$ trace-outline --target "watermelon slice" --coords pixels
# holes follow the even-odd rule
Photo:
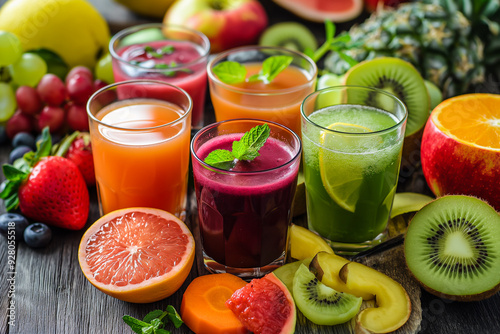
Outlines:
[[[363,10],[363,0],[331,0],[327,1],[323,0],[274,0],[274,2],[298,16],[304,19],[316,22],[324,22],[325,20],[329,20],[333,22],[344,22],[349,21],[359,16]]]
[[[236,316],[246,328],[256,334],[279,334],[294,333],[296,322],[296,307],[292,296],[285,284],[272,273],[271,273],[259,279],[254,279],[244,287],[234,292],[232,296],[226,301],[226,305]]]

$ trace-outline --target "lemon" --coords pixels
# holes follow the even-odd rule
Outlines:
[[[354,212],[356,208],[356,204],[360,196],[360,187],[363,181],[362,169],[358,166],[354,166],[350,164],[346,164],[339,160],[339,155],[328,150],[332,148],[348,144],[346,139],[341,136],[336,136],[322,132],[320,136],[319,165],[320,173],[323,184],[327,192],[334,202],[344,209],[350,212]],[[329,129],[349,133],[359,133],[372,132],[372,130],[366,127],[354,124],[340,122],[336,122],[327,127]]]
[[[106,21],[96,9],[88,2],[84,0],[9,0],[0,9],[0,30],[8,31],[16,35],[21,41],[24,51],[42,48],[50,50],[56,53],[71,67],[82,65],[93,68],[99,58],[106,52],[110,36],[109,28]]]
[[[138,14],[150,17],[157,18],[163,18],[167,10],[170,6],[175,0],[140,0],[142,1],[134,0],[114,0],[117,2],[125,6],[134,12]]]

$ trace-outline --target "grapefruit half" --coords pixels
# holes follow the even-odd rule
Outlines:
[[[79,248],[78,256],[81,269],[86,278],[98,289],[107,294],[121,300],[136,303],[148,303],[163,299],[171,295],[180,288],[190,272],[194,259],[195,242],[190,230],[182,221],[173,215],[163,210],[148,208],[126,208],[108,213],[91,225],[82,238]]]

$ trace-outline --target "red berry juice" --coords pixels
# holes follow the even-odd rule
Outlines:
[[[200,46],[188,41],[162,40],[145,43],[137,44],[125,46],[116,51],[120,59],[113,58],[113,69],[114,77],[116,82],[134,79],[144,79],[164,81],[177,86],[185,90],[191,97],[193,101],[192,118],[192,122],[193,126],[200,126],[203,121],[203,112],[205,100],[207,79],[206,68],[207,58]]]
[[[295,191],[300,160],[299,155],[295,153],[284,143],[273,138],[269,138],[259,152],[260,156],[251,161],[239,161],[233,169],[225,173],[219,170],[216,172],[199,163],[193,163],[193,169],[202,241],[205,253],[219,264],[235,268],[253,268],[267,266],[283,256],[287,246],[287,232],[291,219],[291,206]],[[222,149],[231,150],[232,142],[240,139],[243,134],[232,134],[215,137],[203,144],[195,154],[202,160],[213,150]]]

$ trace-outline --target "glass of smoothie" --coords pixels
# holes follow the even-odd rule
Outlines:
[[[306,98],[301,107],[303,152],[303,167],[306,189],[307,220],[309,228],[329,240],[332,247],[338,253],[353,254],[371,247],[383,241],[386,236],[386,230],[398,180],[403,142],[407,117],[407,110],[403,102],[388,92],[369,87],[339,86],[317,91]]]
[[[119,209],[131,207],[151,207],[165,210],[184,220],[186,212],[187,182],[190,155],[189,150],[191,123],[192,100],[186,92],[178,87],[161,81],[133,80],[109,85],[95,92],[88,101],[87,105],[100,211],[101,215]]]
[[[220,53],[208,63],[208,73],[210,93],[217,121],[239,118],[252,118],[272,121],[287,126],[300,136],[300,105],[304,98],[314,91],[317,74],[317,67],[314,61],[302,53],[278,47],[252,46],[246,46],[233,49]],[[249,78],[259,73],[263,68],[263,63],[272,56],[283,56],[290,57],[291,63],[269,82],[265,80],[253,80]],[[240,82],[234,82],[218,75],[214,69],[223,62],[233,62],[241,64],[246,70],[246,79]]]
[[[236,119],[216,123],[206,126],[195,135],[191,142],[192,163],[200,231],[205,265],[210,272],[217,273],[227,272],[246,278],[261,277],[284,263],[287,245],[287,235],[292,216],[291,207],[296,188],[301,152],[301,142],[297,134],[282,125],[262,120],[248,119]],[[270,133],[256,158],[250,161],[236,159],[233,166],[229,169],[218,168],[205,162],[206,157],[214,150],[232,150],[234,141],[239,141],[251,128],[268,124]]]
[[[210,44],[208,38],[200,32],[179,26],[163,25],[159,23],[153,23],[134,26],[122,30],[112,37],[109,47],[112,58],[113,73],[116,82],[135,79],[144,79],[164,81],[180,87],[190,95],[193,101],[192,124],[194,128],[201,128],[203,123],[207,78],[206,66],[210,50]]]

